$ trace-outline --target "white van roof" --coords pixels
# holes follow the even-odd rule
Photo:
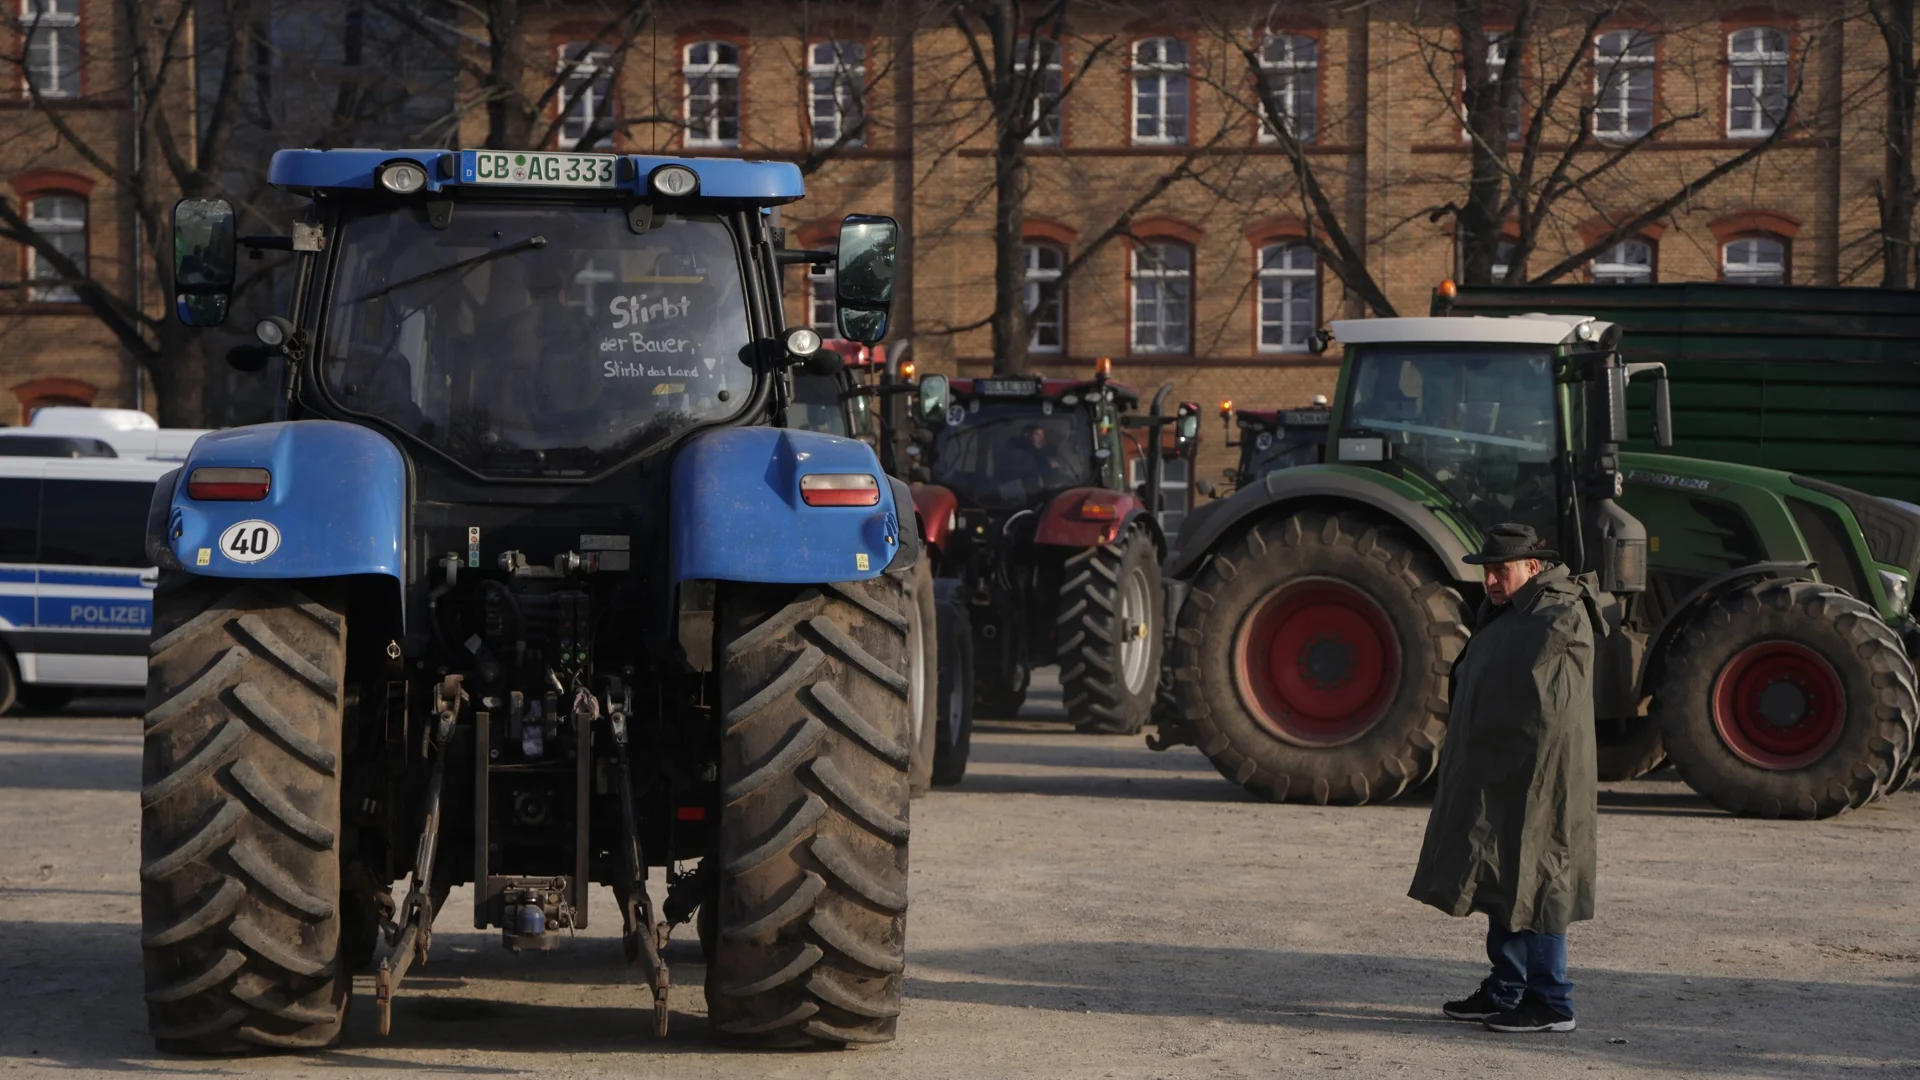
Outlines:
[[[143,458],[175,462],[184,461],[193,444],[207,429],[162,429],[153,417],[139,410],[64,406],[48,406],[36,410],[26,428],[14,430],[18,433],[53,434],[95,437],[107,442],[123,458]]]
[[[58,458],[0,457],[0,478],[64,479],[153,482],[178,467],[177,463],[158,459],[133,457],[111,458]]]

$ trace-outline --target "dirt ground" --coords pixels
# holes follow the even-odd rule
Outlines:
[[[143,1034],[136,872],[139,725],[114,701],[54,718],[0,719],[0,1076],[72,1076],[133,1072],[277,1077],[1008,1077],[1095,1078],[1349,1076],[1713,1077],[1920,1076],[1920,793],[1819,824],[1740,821],[1716,812],[1667,774],[1602,790],[1599,919],[1575,928],[1571,948],[1580,1031],[1569,1035],[1501,1036],[1439,1017],[1438,1002],[1470,991],[1482,974],[1481,921],[1451,920],[1404,898],[1427,810],[1418,799],[1356,810],[1253,803],[1190,749],[1154,755],[1136,738],[1076,737],[1055,720],[1057,696],[1031,718],[980,730],[967,782],[915,803],[907,1000],[897,1044],[851,1052],[790,1055],[719,1053],[708,1048],[697,947],[685,928],[674,939],[675,1013],[670,1037],[651,1038],[642,986],[620,959],[610,893],[596,894],[594,929],[551,958],[514,957],[464,925],[471,899],[456,891],[431,960],[396,1003],[392,1037],[376,1036],[370,1007],[356,1009],[341,1050],[230,1061],[160,1057]]]

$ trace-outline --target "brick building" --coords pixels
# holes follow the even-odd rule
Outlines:
[[[114,58],[125,55],[116,39],[119,16],[114,0],[8,0],[7,22],[0,35],[12,64],[0,102],[0,192],[29,222],[111,291],[131,296],[151,258],[140,253],[133,223],[133,206],[119,185],[59,135],[45,112],[52,112],[89,145],[107,151],[107,163],[119,172],[130,169],[134,152],[125,79]],[[79,304],[77,292],[31,247],[0,237],[0,424],[23,424],[32,409],[44,405],[142,406],[149,404],[136,364],[112,334]]]
[[[1314,328],[1367,310],[1306,243],[1312,220],[1297,175],[1256,114],[1256,78],[1269,83],[1365,269],[1400,313],[1424,313],[1429,288],[1458,266],[1451,208],[1464,203],[1470,149],[1459,116],[1460,58],[1448,4],[1400,0],[1365,5],[1181,0],[1155,5],[1084,0],[1071,6],[1063,32],[1032,53],[1051,94],[1033,139],[1025,229],[1028,293],[1042,309],[1031,344],[1035,367],[1051,374],[1085,373],[1102,354],[1143,390],[1171,380],[1181,398],[1286,406],[1331,389],[1336,359],[1308,350]],[[852,3],[661,2],[633,41],[606,35],[613,0],[531,0],[523,6],[530,100],[558,79],[546,104],[555,146],[797,160],[808,173],[810,198],[784,211],[793,243],[824,246],[847,211],[892,213],[911,244],[893,336],[911,339],[923,369],[978,375],[990,366],[993,135],[966,41],[944,14],[910,0]],[[1542,176],[1565,150],[1580,184],[1539,212],[1537,243],[1515,280],[1577,255],[1598,235],[1761,141],[1769,147],[1560,280],[1742,280],[1869,284],[1878,280],[1876,187],[1883,171],[1879,80],[1886,53],[1862,3],[1681,3],[1626,9],[1590,28],[1543,0],[1538,30],[1518,57],[1507,58],[1495,24],[1489,63],[1522,65],[1514,135],[1531,133],[1533,104],[1563,75],[1569,88],[1541,123]],[[67,398],[125,405],[135,398],[130,363],[24,256],[1,322],[0,378],[19,407]],[[9,130],[1,160],[16,198],[83,249],[96,274],[137,274],[128,215],[111,185],[52,140]],[[93,36],[113,32],[106,0],[8,0],[74,39],[32,53],[27,71],[73,103],[63,114],[86,124],[124,123],[124,102],[91,95]],[[831,326],[830,279],[790,270],[788,318]],[[1181,175],[1068,277],[1062,271],[1108,233],[1158,177]],[[440,138],[471,147],[485,140],[485,109],[471,106]],[[1211,476],[1229,459],[1210,426],[1201,466]],[[450,96],[474,98],[471,74]]]

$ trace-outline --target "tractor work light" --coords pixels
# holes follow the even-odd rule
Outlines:
[[[917,375],[917,366],[913,361],[909,360],[901,363],[899,369],[899,376],[901,380],[909,382],[913,381]]]
[[[651,185],[656,192],[667,197],[686,197],[694,194],[699,184],[698,176],[690,169],[677,165],[667,165],[656,170],[651,176]]]
[[[785,341],[787,350],[790,355],[803,358],[812,356],[822,348],[822,339],[818,332],[806,327],[797,327],[788,331]]]
[[[198,467],[189,475],[187,487],[189,497],[204,501],[261,501],[269,493],[271,481],[269,470],[260,468]]]
[[[839,506],[843,507],[876,506],[879,501],[879,483],[871,474],[861,473],[829,474],[829,473],[803,475],[799,481],[802,501],[809,506]]]
[[[271,347],[278,347],[285,344],[291,334],[292,325],[287,319],[277,316],[270,316],[259,321],[254,328],[255,337],[262,344]]]
[[[415,193],[423,189],[427,181],[427,174],[421,166],[410,162],[398,162],[386,166],[379,171],[378,178],[380,185],[393,193],[403,195]]]
[[[1230,398],[1223,398],[1220,403],[1219,408],[1219,414],[1223,419],[1231,416],[1233,409],[1233,400]]]

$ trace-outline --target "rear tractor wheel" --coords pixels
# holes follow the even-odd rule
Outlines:
[[[1227,778],[1268,800],[1355,804],[1389,800],[1431,776],[1446,729],[1449,671],[1467,640],[1465,607],[1434,559],[1398,529],[1355,514],[1305,510],[1254,526],[1218,552],[1196,578],[1177,623],[1176,692],[1198,746]]]
[[[144,737],[141,842],[142,939],[150,1032],[162,1051],[202,1053],[325,1047],[338,1040],[351,982],[341,958],[340,766],[346,619],[341,606],[320,591],[287,583],[179,577],[157,589]]]
[[[911,692],[906,583],[889,573],[877,579],[811,587],[722,585],[719,600],[722,810],[707,1000],[713,1025],[724,1040],[766,1047],[840,1046],[892,1040],[901,1002],[907,882]]]
[[[1696,612],[1674,637],[1652,689],[1653,710],[1670,758],[1690,787],[1730,813],[1768,817],[1825,818],[1864,804],[1889,791],[1912,748],[1917,703],[1914,671],[1896,634],[1865,604],[1828,584],[1771,579],[1735,589]]]
[[[952,579],[941,579],[938,597],[939,662],[936,706],[939,712],[932,781],[937,787],[958,784],[964,777],[969,759],[974,709],[974,684],[973,641],[967,606],[959,582]]]

